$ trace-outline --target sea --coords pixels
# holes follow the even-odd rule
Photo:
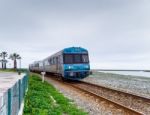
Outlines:
[[[150,78],[150,72],[140,71],[110,71],[104,70],[106,71],[98,71],[100,72],[107,73],[111,73],[123,75],[128,75],[137,76],[141,76]]]

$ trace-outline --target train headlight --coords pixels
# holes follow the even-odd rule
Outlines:
[[[72,66],[68,66],[68,68],[70,71],[73,67]]]

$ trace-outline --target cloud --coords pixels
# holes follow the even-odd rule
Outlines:
[[[150,2],[146,0],[127,0],[123,1],[117,0],[93,0],[95,1],[87,0],[62,0],[46,0],[42,1],[38,0],[27,0],[23,1],[13,0],[0,0],[0,51],[6,50],[9,53],[15,52],[20,53],[23,58],[22,63],[23,67],[27,67],[29,63],[35,60],[39,60],[44,58],[66,47],[75,46],[79,46],[87,48],[89,50],[90,60],[92,68],[135,68],[140,69],[144,68],[149,69],[150,67],[150,51],[149,53],[150,45],[150,17],[149,13],[150,9]]]

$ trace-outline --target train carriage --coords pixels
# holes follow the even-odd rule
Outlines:
[[[48,57],[45,59],[41,61],[38,61],[38,63],[32,65],[34,66],[39,65],[39,66],[38,70],[36,67],[36,70],[41,71],[45,71],[47,73],[53,73],[59,75],[64,79],[68,79],[75,80],[83,79],[85,77],[89,75],[90,68],[89,61],[88,51],[86,49],[79,47],[69,47],[71,48],[66,48],[53,55]],[[40,66],[41,64],[41,68]]]

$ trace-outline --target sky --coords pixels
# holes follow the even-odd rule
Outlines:
[[[34,61],[41,60],[49,56],[62,49],[67,47],[78,46],[88,49],[89,53],[90,60],[90,64],[92,69],[150,69],[150,0],[0,0],[0,52],[6,51],[10,54],[15,52],[21,55],[22,59],[22,67],[28,67],[28,65]],[[11,60],[9,60],[8,67],[12,67],[13,65]]]

